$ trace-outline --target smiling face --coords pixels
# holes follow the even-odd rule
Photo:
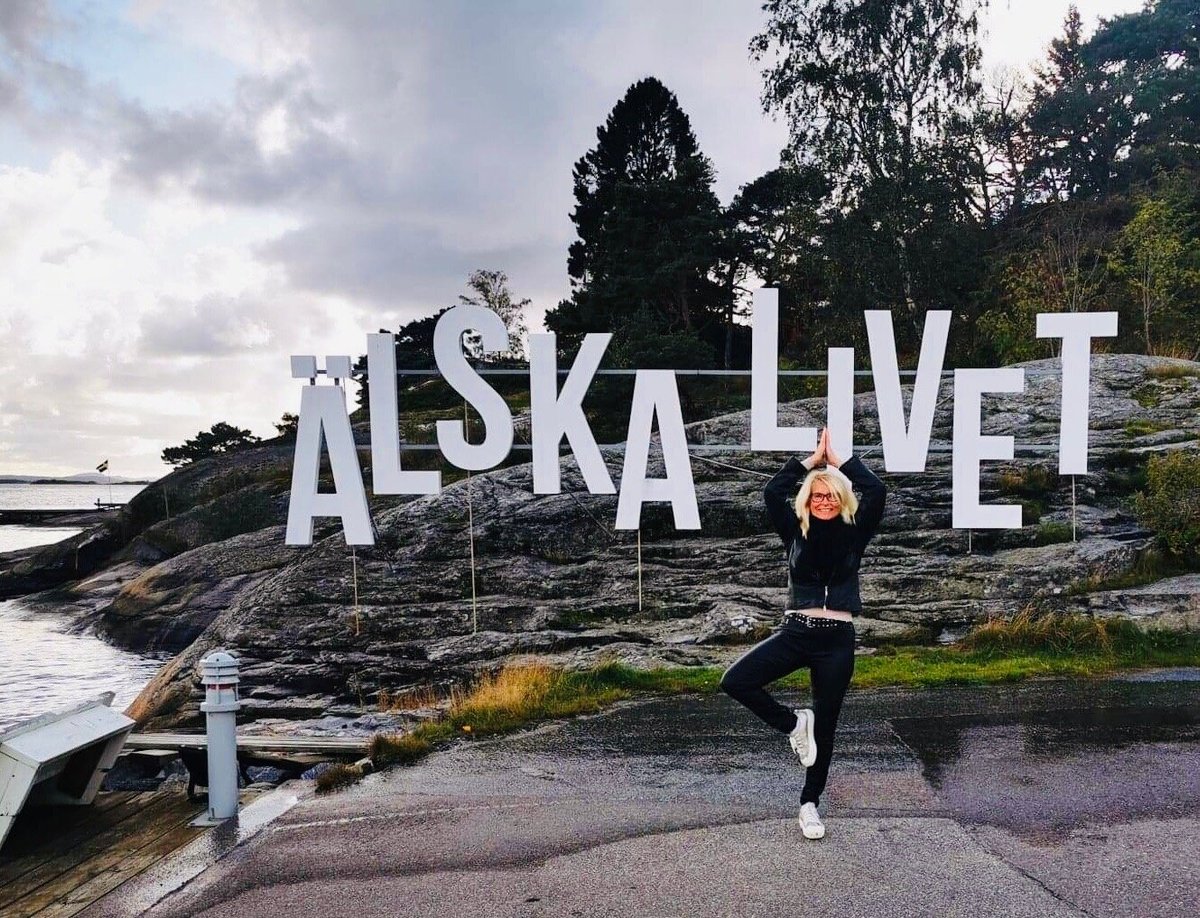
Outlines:
[[[808,507],[810,514],[824,520],[830,520],[838,516],[841,511],[841,503],[839,497],[826,481],[818,479],[813,481],[808,503]]]

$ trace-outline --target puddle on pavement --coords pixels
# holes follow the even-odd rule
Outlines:
[[[896,732],[921,760],[924,775],[942,801],[958,818],[1024,831],[1066,831],[1088,822],[1200,814],[1200,707],[1192,704],[1027,710],[892,719]]]

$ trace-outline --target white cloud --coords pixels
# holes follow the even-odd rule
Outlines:
[[[99,441],[119,474],[161,474],[160,451],[221,420],[253,428],[260,436],[274,435],[269,423],[293,408],[294,388],[287,370],[287,354],[320,344],[359,353],[362,341],[344,301],[301,295],[285,287],[280,272],[256,259],[252,249],[281,228],[278,219],[259,222],[230,219],[231,210],[173,196],[145,202],[115,184],[113,163],[89,164],[73,153],[56,156],[46,171],[0,167],[0,269],[7,282],[0,290],[0,337],[5,355],[0,372],[0,469],[31,474],[69,474],[94,466],[90,453]],[[131,230],[116,225],[111,214],[119,201]]]
[[[721,200],[774,165],[786,131],[761,112],[759,68],[749,60],[747,43],[764,21],[758,0],[493,4],[485,3],[299,4],[284,0],[190,4],[137,0],[117,14],[82,8],[0,3],[0,151],[23,151],[0,170],[0,349],[0,472],[73,473],[93,467],[92,451],[109,455],[118,474],[160,474],[159,451],[222,419],[270,436],[272,422],[299,400],[286,366],[289,353],[363,353],[366,333],[451,305],[475,267],[505,269],[517,296],[534,298],[530,328],[566,293],[572,165],[596,141],[595,130],[632,82],[654,74],[676,93],[716,171]],[[1068,0],[992,0],[986,63],[1027,62],[1058,32]],[[115,71],[92,46],[156,50]],[[1086,20],[1138,8],[1137,0],[1096,0],[1083,5]],[[135,88],[154,78],[180,92],[178,105]]]

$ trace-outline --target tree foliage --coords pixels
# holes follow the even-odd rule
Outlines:
[[[790,129],[789,154],[799,163],[817,168],[831,183],[839,242],[850,245],[858,260],[838,267],[839,287],[864,306],[902,306],[910,341],[918,335],[924,309],[945,306],[945,289],[923,286],[921,276],[955,240],[945,233],[971,219],[971,199],[967,192],[970,160],[961,138],[979,90],[978,0],[767,0],[767,27],[751,41],[751,56],[767,63],[763,107],[786,117]]]
[[[1073,6],[1066,19],[1063,35],[1051,45],[1048,65],[1040,68],[1036,94],[1029,121],[1038,139],[1038,153],[1032,164],[1038,190],[1044,199],[1095,197],[1129,189],[1131,183],[1151,177],[1156,166],[1195,163],[1200,134],[1200,6],[1193,0],[1151,0],[1143,10],[1104,20],[1091,38],[1084,40],[1078,10]]]
[[[712,189],[714,175],[711,163],[700,151],[688,119],[675,96],[656,78],[648,77],[633,84],[597,130],[597,144],[578,160],[574,168],[575,207],[571,215],[578,236],[567,253],[573,295],[546,314],[546,326],[559,336],[561,346],[573,349],[587,332],[614,330],[629,314],[646,309],[668,327],[712,342],[719,339],[728,289],[716,277],[723,253],[724,214]]]
[[[459,303],[482,306],[495,312],[503,320],[510,337],[510,348],[499,356],[519,360],[525,356],[524,339],[527,329],[524,313],[531,303],[530,299],[515,300],[508,288],[508,277],[504,271],[480,269],[473,272],[468,279],[469,295],[459,295]],[[475,358],[483,358],[481,338],[478,333],[472,332],[465,335],[465,348],[468,354]]]
[[[1194,564],[1200,560],[1200,456],[1183,450],[1175,450],[1162,455],[1150,457],[1147,469],[1147,489],[1135,495],[1134,508],[1141,521],[1156,531],[1158,540],[1177,558]]]
[[[261,438],[251,434],[250,430],[235,427],[225,422],[218,422],[211,427],[209,431],[201,431],[193,438],[186,440],[182,446],[164,448],[161,455],[163,461],[175,467],[209,457],[229,453],[261,442]]]
[[[1147,353],[1154,353],[1154,347],[1167,328],[1196,327],[1200,322],[1200,308],[1196,305],[1200,294],[1200,241],[1196,237],[1195,215],[1187,212],[1185,196],[1175,188],[1171,192],[1138,198],[1136,213],[1121,231],[1113,260],[1115,273],[1127,283],[1139,316],[1143,342]]]

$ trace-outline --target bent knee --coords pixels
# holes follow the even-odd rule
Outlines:
[[[731,675],[732,670],[727,670],[722,676],[719,685],[720,690],[727,694],[732,695],[736,694],[744,685],[735,675]]]

